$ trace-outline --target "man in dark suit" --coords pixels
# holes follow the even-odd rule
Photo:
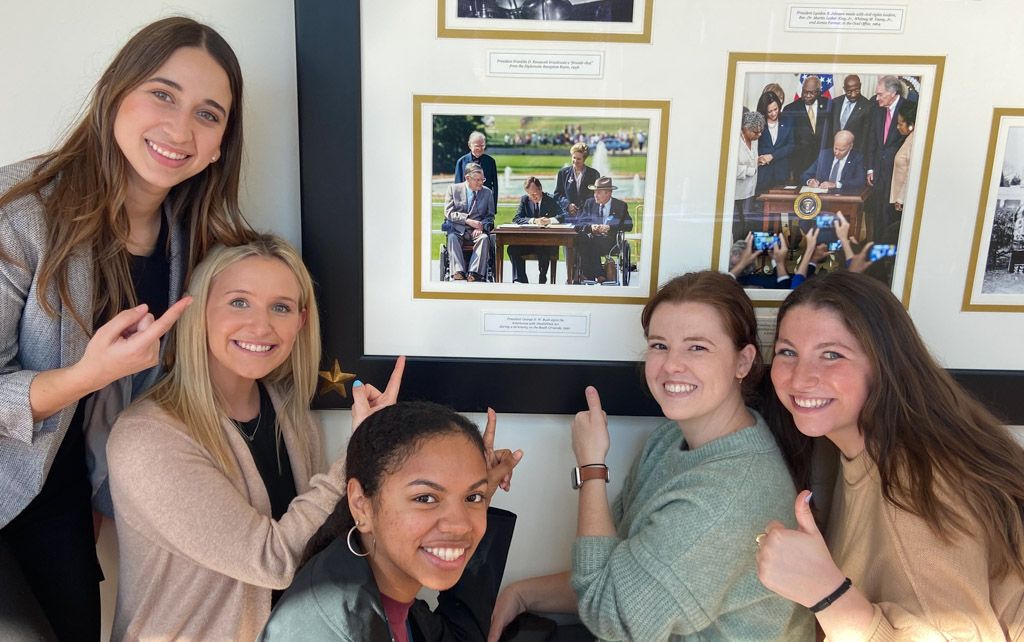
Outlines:
[[[513,221],[517,225],[534,225],[545,226],[555,223],[563,223],[564,217],[561,209],[551,195],[543,192],[540,180],[531,176],[524,183],[525,194],[521,199]],[[539,267],[538,281],[542,284],[547,283],[547,275],[550,261],[553,255],[557,260],[558,246],[537,246],[509,245],[508,252],[512,266],[514,282],[529,283],[525,268],[525,255],[532,254],[537,256]]]
[[[830,133],[833,134],[845,129],[854,135],[854,150],[866,155],[866,150],[869,144],[869,128],[871,123],[872,105],[869,99],[861,94],[861,79],[856,75],[851,74],[845,77],[843,84],[845,94],[833,100],[830,112]],[[822,140],[823,150],[827,145],[831,136]]]
[[[629,214],[627,203],[612,197],[612,191],[618,189],[613,183],[611,177],[600,177],[594,184],[588,185],[595,195],[586,201],[579,216],[571,220],[577,232],[575,247],[581,263],[581,278],[589,280],[595,280],[599,283],[604,282],[605,275],[601,265],[601,258],[614,246],[617,233],[632,231],[633,222]]]
[[[790,161],[790,169],[794,177],[798,177],[800,172],[814,162],[822,146],[822,138],[829,126],[828,100],[821,96],[821,80],[816,76],[806,76],[802,86],[801,98],[787,105],[783,110],[783,116],[791,125],[794,135],[795,146]]]
[[[486,145],[486,137],[484,133],[475,131],[469,135],[468,144],[470,152],[459,158],[455,167],[454,183],[461,183],[466,180],[465,173],[466,165],[470,163],[478,164],[482,168],[484,175],[484,185],[492,192],[494,204],[496,211],[498,198],[498,179],[496,161],[489,155],[485,153]]]
[[[900,222],[900,214],[890,205],[889,201],[895,156],[906,138],[897,129],[897,109],[902,98],[900,81],[896,76],[887,75],[879,78],[875,95],[875,105],[872,110],[867,183],[874,188],[870,203],[867,208],[868,240],[875,240],[883,235],[889,236],[892,231],[887,229]]]
[[[584,143],[576,143],[570,148],[571,158],[571,166],[560,169],[557,175],[554,197],[562,209],[570,216],[576,217],[581,210],[584,203],[594,195],[588,186],[594,184],[600,177],[599,171],[584,164],[589,154],[589,147]]]
[[[816,162],[808,168],[801,177],[803,184],[813,187],[839,191],[843,193],[859,193],[866,185],[866,170],[863,155],[855,149],[855,136],[848,131],[842,130],[836,133],[831,150],[822,150]]]
[[[484,174],[481,166],[475,163],[468,163],[465,168],[466,182],[449,185],[447,189],[444,208],[445,218],[450,228],[447,233],[447,247],[453,280],[479,281],[484,279],[490,254],[490,243],[489,234],[493,227],[495,211],[493,198],[490,190],[484,186]],[[463,242],[472,242],[473,247],[468,270],[462,248]]]

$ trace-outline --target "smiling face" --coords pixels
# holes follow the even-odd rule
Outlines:
[[[665,416],[678,422],[705,420],[729,413],[742,406],[741,380],[750,370],[756,349],[752,344],[737,350],[718,312],[708,304],[692,302],[674,303],[665,302],[655,307],[648,329],[645,375],[648,386]]]
[[[297,336],[305,320],[305,311],[300,308],[300,287],[290,268],[278,259],[254,256],[234,262],[215,277],[211,283],[206,306],[207,344],[211,380],[219,390],[232,390],[241,382],[257,380],[267,375],[289,358]]]
[[[780,111],[779,104],[775,102],[771,102],[767,107],[767,115],[766,117],[767,121],[774,123],[778,120],[779,115]]]
[[[484,154],[486,147],[486,139],[484,135],[474,134],[469,138],[468,146],[471,152],[472,156],[477,158]]]
[[[113,128],[115,141],[129,163],[129,188],[152,194],[164,194],[176,185],[203,171],[219,154],[232,103],[232,97],[228,77],[223,68],[204,50],[192,47],[179,48],[144,82],[126,94],[117,109]]]
[[[420,444],[396,471],[389,474],[372,500],[364,496],[357,480],[349,480],[348,497],[353,514],[361,523],[360,529],[362,541],[371,554],[368,560],[381,593],[400,601],[411,601],[422,587],[440,590],[448,589],[457,582],[486,530],[486,467],[479,447],[464,436],[456,433],[447,433],[430,438]]]
[[[787,312],[779,326],[774,358],[771,368],[771,377],[780,401],[791,413],[800,432],[811,437],[826,436],[838,446],[847,457],[854,457],[864,449],[864,439],[858,427],[858,418],[869,393],[872,367],[863,348],[833,309],[799,305]]]
[[[582,172],[583,170],[586,158],[586,155],[581,152],[576,151],[571,154],[571,158],[572,166],[575,172]]]

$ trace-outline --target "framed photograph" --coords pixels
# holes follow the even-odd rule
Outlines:
[[[995,108],[993,116],[975,231],[962,307],[963,311],[1024,312],[1024,108]]]
[[[657,101],[415,96],[413,108],[413,191],[416,213],[413,230],[412,278],[415,299],[437,299],[616,304],[642,304],[657,287],[660,230],[668,112],[668,101]],[[468,207],[466,166],[475,160],[481,171],[488,207]],[[474,232],[457,222],[471,208],[487,225],[486,231]],[[460,345],[477,355],[488,353],[482,346],[469,346],[460,338]],[[587,227],[597,223],[600,234]],[[485,260],[474,267],[482,252]]]
[[[442,38],[463,38],[486,39],[650,43],[653,0],[437,0],[437,37]]]
[[[752,53],[730,53],[729,60],[716,207],[717,212],[712,266],[725,271],[745,263],[740,278],[757,306],[778,306],[788,291],[773,248],[785,253],[786,274],[793,274],[797,257],[807,251],[805,237],[810,228],[818,228],[819,270],[831,270],[851,259],[855,268],[880,278],[909,306],[914,264],[944,65],[943,57],[859,56]],[[850,256],[846,255],[835,223],[839,213],[849,222]],[[748,265],[747,236],[759,255]]]

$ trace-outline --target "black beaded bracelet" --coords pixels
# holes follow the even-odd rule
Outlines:
[[[849,590],[852,585],[852,580],[847,577],[841,585],[837,589],[817,603],[810,607],[809,606],[810,613],[817,613],[825,609],[836,601]]]

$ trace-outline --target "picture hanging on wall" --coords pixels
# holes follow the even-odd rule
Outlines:
[[[668,103],[664,101],[608,101],[440,96],[414,96],[413,196],[416,212],[413,233],[413,277],[415,298],[616,303],[643,303],[657,287],[660,223],[659,204],[662,200]]]
[[[654,0],[437,0],[437,36],[443,38],[491,39],[650,43],[651,38],[652,13]]]
[[[758,306],[777,306],[783,300],[806,253],[817,271],[843,267],[868,273],[885,282],[908,306],[937,108],[945,58],[929,57],[731,53],[729,59],[712,265],[735,274]],[[808,249],[808,236],[817,240]]]
[[[998,108],[994,110],[989,145],[963,302],[963,311],[1024,312],[1024,108]]]

